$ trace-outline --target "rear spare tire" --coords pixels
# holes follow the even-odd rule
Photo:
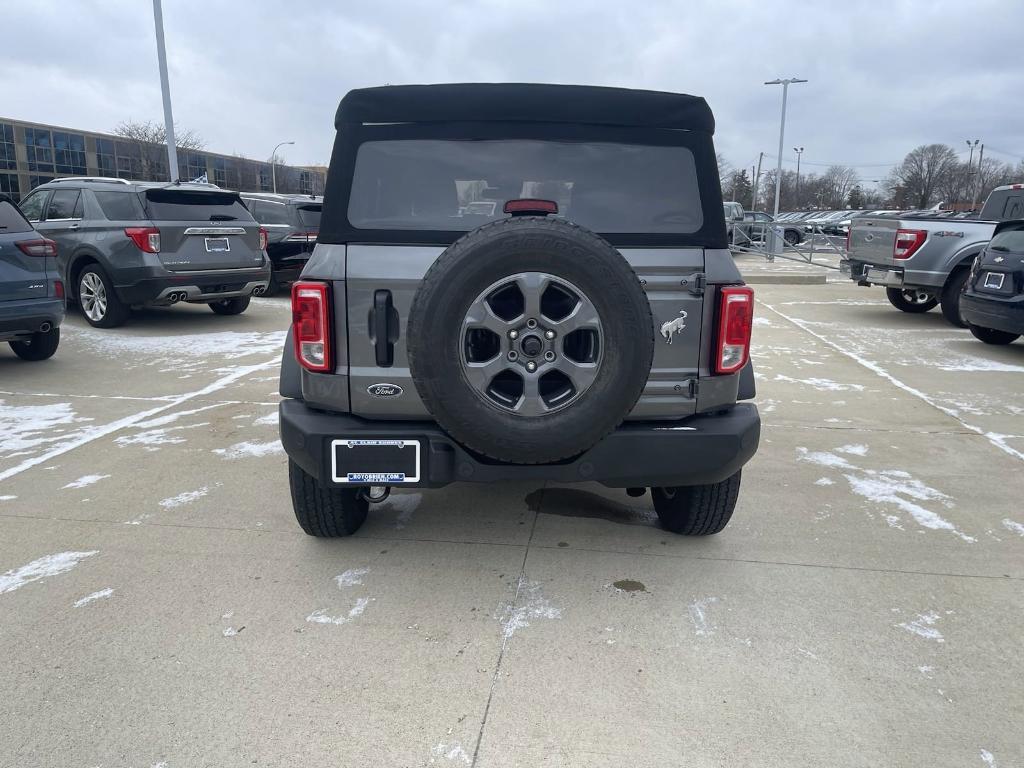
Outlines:
[[[410,370],[420,398],[437,421],[456,441],[484,456],[511,463],[546,463],[568,458],[587,450],[621,423],[640,397],[650,371],[654,347],[654,331],[649,302],[637,276],[621,254],[599,236],[567,221],[538,217],[517,217],[488,224],[463,236],[449,247],[429,269],[413,301],[406,332]]]

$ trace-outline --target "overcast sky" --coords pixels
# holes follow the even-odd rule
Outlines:
[[[966,139],[981,138],[988,155],[1015,162],[1024,156],[1024,60],[1021,55],[1024,2],[905,0],[828,2],[741,2],[673,0],[585,2],[581,0],[400,1],[164,0],[164,16],[175,121],[201,134],[209,150],[266,159],[278,141],[295,140],[282,154],[296,164],[327,162],[333,138],[333,113],[346,90],[362,86],[431,82],[504,81],[598,84],[677,91],[704,96],[717,115],[716,146],[734,166],[752,166],[759,152],[777,153],[781,88],[761,84],[777,77],[803,77],[810,83],[791,86],[784,156],[791,161],[794,146],[805,146],[804,169],[834,162],[856,165],[864,181],[879,178],[913,146],[942,141],[967,154]],[[147,0],[34,0],[4,4],[0,53],[0,116],[108,132],[123,120],[162,120],[151,3]]]

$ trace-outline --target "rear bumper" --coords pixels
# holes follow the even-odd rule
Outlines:
[[[176,273],[157,268],[133,269],[129,275],[115,275],[115,280],[122,279],[115,287],[119,298],[125,303],[134,305],[160,303],[170,303],[174,300],[197,301],[209,301],[240,296],[258,295],[266,290],[270,277],[270,268],[266,266],[252,269],[217,270]]]
[[[855,259],[849,259],[844,262],[848,266],[851,279],[859,285],[864,286],[876,285],[885,287],[904,288],[923,288],[934,291],[942,288],[948,275],[929,271],[908,269],[905,265],[877,264]],[[868,273],[869,268],[886,273],[882,275],[875,275],[869,278]]]
[[[47,324],[51,327],[60,327],[65,315],[65,304],[63,299],[51,297],[0,302],[0,342],[23,337],[42,330]]]
[[[371,422],[353,416],[315,411],[299,400],[282,400],[279,407],[281,440],[289,458],[321,482],[331,482],[331,441],[338,438],[377,439],[419,439],[422,443],[421,480],[414,486],[441,487],[457,481],[480,482],[515,480],[570,482],[594,481],[610,487],[657,487],[706,484],[721,481],[738,471],[757,451],[761,422],[754,404],[737,404],[727,412],[712,416],[695,416],[679,422],[625,423],[579,457],[560,464],[521,465],[490,462],[465,450],[432,422]]]
[[[960,303],[960,311],[969,324],[984,328],[1024,335],[1024,296],[1003,299],[979,295],[969,291],[962,295]]]

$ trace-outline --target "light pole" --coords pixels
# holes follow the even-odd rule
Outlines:
[[[276,194],[276,152],[281,146],[288,145],[294,145],[295,141],[285,141],[278,144],[274,149],[271,156],[272,174],[272,188],[274,193]]]
[[[784,79],[776,79],[772,81],[767,81],[763,84],[770,85],[782,84],[783,88],[783,92],[777,164],[775,197],[774,210],[774,216],[778,217],[779,209],[781,178],[781,170],[784,139],[785,122],[788,90],[789,85],[795,83],[804,83],[809,82],[804,79],[794,78],[788,78]]]
[[[177,183],[179,179],[171,102],[164,37],[161,0],[153,0],[153,7],[157,47],[158,63],[161,85],[169,167],[170,182]]]
[[[796,190],[795,195],[796,201],[796,206],[799,207],[800,203],[799,193],[800,187],[800,167],[801,157],[805,147],[794,147],[794,151],[797,156],[796,183]]]
[[[974,190],[972,196],[972,211],[977,209],[978,197],[981,191],[982,176],[981,178],[984,150],[984,144],[981,144],[979,152],[979,162],[977,174],[977,182],[974,186]]]
[[[980,142],[980,139],[975,139],[972,144],[971,140],[966,140],[966,143],[970,149],[970,152],[968,164],[968,176],[967,181],[973,191],[974,185],[971,178],[973,171],[973,152]],[[972,191],[972,200],[974,196]]]

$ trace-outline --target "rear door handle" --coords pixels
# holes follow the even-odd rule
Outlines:
[[[398,312],[394,309],[391,292],[387,290],[379,290],[374,292],[374,300],[369,323],[370,336],[374,343],[376,364],[380,367],[391,367],[394,362],[394,344],[398,340],[399,330]]]

